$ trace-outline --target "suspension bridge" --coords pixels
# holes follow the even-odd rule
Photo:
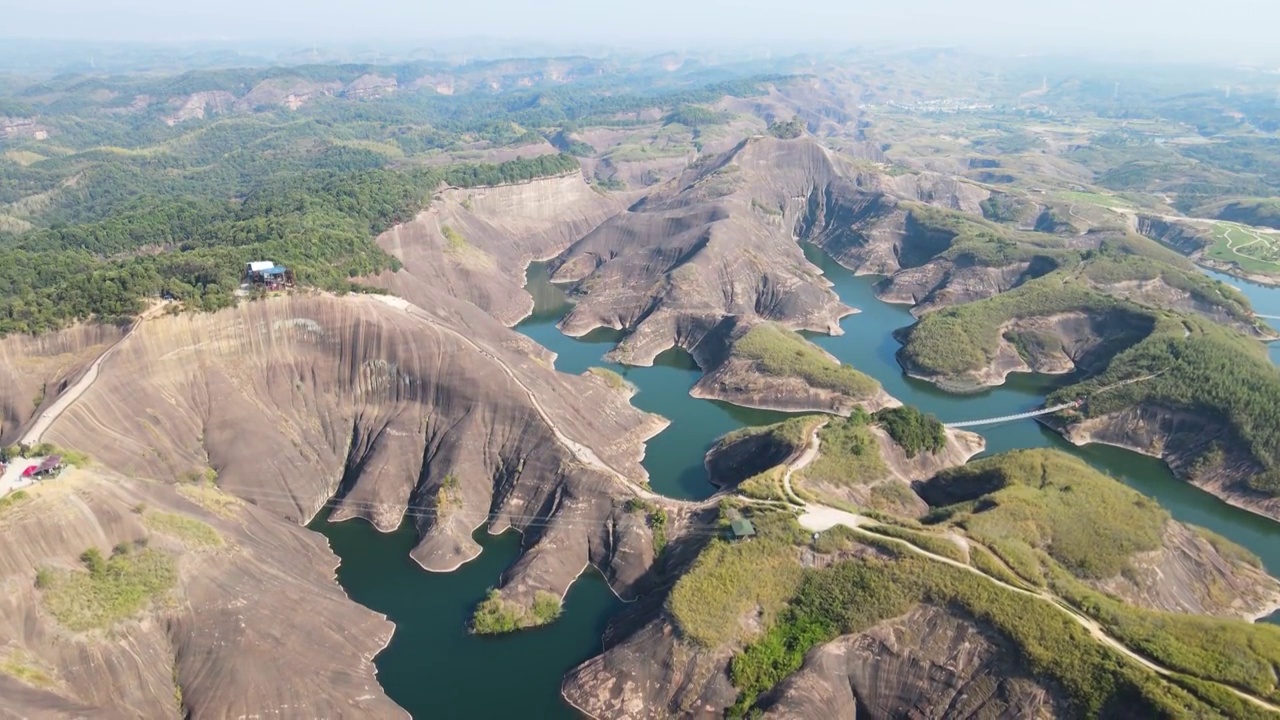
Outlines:
[[[1065,409],[1078,407],[1083,403],[1082,399],[1071,402],[1017,414],[952,423],[945,423],[946,428],[961,428],[1000,423],[1051,414]]]
[[[1068,409],[1081,407],[1085,402],[1086,398],[1079,398],[1072,401],[1021,413],[943,424],[948,428],[961,428],[995,424],[1047,415]],[[1095,395],[1112,389],[1154,378],[1162,374],[1164,370],[1155,373],[1125,380],[1095,390],[1091,395]]]

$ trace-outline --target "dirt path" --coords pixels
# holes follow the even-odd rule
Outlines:
[[[825,420],[814,428],[808,445],[802,454],[789,464],[783,476],[783,486],[785,495],[791,501],[803,507],[806,503],[795,492],[791,484],[792,475],[808,466],[817,458],[820,447],[820,441],[819,432],[828,424]]]
[[[29,445],[35,445],[40,443],[42,436],[57,419],[88,390],[97,379],[102,363],[132,336],[144,321],[158,314],[164,305],[154,305],[136,319],[128,332],[96,359],[74,385],[66,390],[44,411],[21,437],[19,442]]]
[[[946,564],[977,575],[1007,590],[1048,603],[1071,618],[1080,625],[1097,641],[1109,647],[1151,671],[1164,677],[1174,676],[1175,672],[1135,652],[1107,633],[1100,623],[1070,607],[1063,599],[1046,591],[1034,591],[1012,585],[985,573],[967,564],[932,553],[906,541],[876,534],[876,539],[894,542],[914,553],[934,561]],[[824,506],[807,505],[805,513],[798,518],[801,526],[816,533],[838,525],[843,525],[857,532],[872,534],[862,528],[881,524],[870,518]],[[1237,696],[1257,706],[1272,712],[1280,713],[1280,707],[1228,685],[1217,683]]]

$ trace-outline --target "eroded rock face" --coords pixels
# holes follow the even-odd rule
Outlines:
[[[1048,718],[1066,715],[1066,702],[1053,688],[1027,675],[1018,662],[1016,649],[1003,637],[956,610],[921,604],[904,616],[878,624],[862,633],[844,636],[811,650],[802,668],[776,689],[776,699],[766,710],[763,717],[781,720],[807,720],[811,718],[967,718]]]
[[[1104,416],[1076,421],[1062,427],[1056,420],[1053,424],[1074,444],[1082,445],[1093,442],[1115,445],[1164,460],[1175,474],[1231,504],[1280,521],[1280,498],[1271,497],[1252,489],[1248,484],[1249,479],[1265,470],[1226,425],[1203,416],[1144,403]],[[1218,457],[1212,462],[1199,464],[1197,460],[1207,455]],[[1210,453],[1216,447],[1221,453]]]
[[[532,310],[532,300],[524,289],[527,263],[555,255],[624,207],[631,194],[597,194],[587,184],[579,172],[557,177],[498,187],[445,190],[434,204],[411,222],[394,227],[378,238],[379,245],[404,263],[403,271],[381,275],[373,282],[417,304],[426,305],[441,291],[482,308],[504,323],[512,326]]]
[[[30,672],[11,677],[0,671],[0,717],[217,718],[271,714],[314,717],[405,717],[377,685],[371,660],[390,638],[393,626],[380,616],[349,601],[333,580],[334,559],[322,538],[250,505],[234,505],[225,516],[215,515],[177,493],[172,486],[138,480],[95,469],[66,471],[59,479],[30,490],[32,498],[6,510],[0,525],[0,540],[5,548],[0,564],[0,656]],[[109,555],[115,545],[148,539],[148,547],[177,557],[178,585],[137,615],[102,628],[77,633],[62,626],[42,603],[35,579],[39,567],[81,568],[78,556],[90,547]],[[224,543],[214,548],[188,548],[181,539],[148,528],[144,517],[162,512],[178,514],[208,524]]]
[[[704,372],[690,392],[692,397],[732,403],[737,406],[793,412],[818,411],[848,416],[856,407],[870,412],[902,405],[874,381],[869,381],[866,391],[853,393],[817,386],[800,376],[770,373],[756,361],[736,351],[735,347],[759,322],[751,318],[735,316],[727,318],[701,334],[678,332],[677,338],[689,337],[694,344],[690,352],[697,364]],[[834,366],[841,364],[838,359],[808,341],[795,338],[796,349],[809,352]]]
[[[838,176],[828,151],[810,141],[779,141],[754,137],[730,151],[686,172],[624,213],[614,216],[579,241],[552,263],[553,279],[573,283],[578,302],[561,324],[566,333],[577,336],[599,326],[632,330],[614,355],[629,364],[649,365],[660,352],[676,344],[689,351],[726,316],[775,320],[789,327],[839,333],[837,318],[847,313],[816,268],[806,261],[792,234],[806,193],[816,185],[822,188]]]
[[[811,650],[801,670],[786,679],[762,705],[768,718],[809,718],[992,717],[1046,718],[1066,715],[1065,701],[1049,686],[1027,675],[1017,663],[1017,651],[1005,638],[958,611],[921,604],[902,617],[880,623],[862,633],[842,637]],[[705,650],[682,639],[670,618],[659,616],[598,656],[571,670],[561,687],[566,700],[591,717],[636,720],[667,718],[718,718],[736,700],[737,692],[727,674],[732,649]]]
[[[162,118],[166,125],[173,126],[192,119],[203,119],[209,115],[223,114],[231,111],[235,106],[237,99],[231,93],[224,91],[196,92],[184,98],[175,98],[170,101],[170,105],[177,105],[176,110]]]
[[[389,637],[390,627],[344,597],[331,576],[336,560],[317,537],[298,527],[332,499],[334,520],[360,516],[388,530],[412,507],[422,539],[411,555],[427,569],[448,570],[478,553],[471,530],[517,528],[526,534],[525,552],[504,576],[501,591],[510,602],[529,603],[538,590],[562,595],[587,564],[594,564],[623,596],[634,594],[654,561],[652,532],[641,515],[626,511],[625,498],[643,494],[642,444],[666,422],[631,408],[626,395],[591,375],[567,376],[550,369],[550,354],[471,305],[439,294],[428,311],[391,296],[296,295],[243,304],[218,313],[148,318],[101,363],[96,381],[45,431],[43,440],[82,451],[123,478],[60,499],[67,512],[99,518],[86,523],[44,512],[28,515],[6,544],[25,548],[2,582],[16,590],[5,613],[27,653],[60,673],[57,688],[21,688],[25,706],[56,714],[68,708],[122,708],[120,717],[153,717],[176,713],[174,674],[195,717],[225,717],[290,707],[308,716],[390,717],[398,713],[376,685],[368,661]],[[174,497],[172,483],[209,468],[215,471],[220,488],[249,502],[240,522],[212,521],[242,551],[202,556],[182,578],[182,612],[153,614],[118,629],[124,644],[106,655],[96,646],[50,645],[35,607],[34,568],[46,562],[69,564],[89,545],[105,548],[141,537],[140,521],[128,512],[138,501],[192,510]],[[19,367],[38,366],[52,379],[77,373],[90,347],[117,338],[101,327],[32,341],[9,339],[4,346]],[[90,656],[107,658],[89,676],[71,671]],[[11,406],[26,395],[27,387],[11,380],[6,397]],[[676,532],[689,512],[671,503],[671,524]],[[95,505],[104,486],[113,489],[104,510]]]
[[[1256,323],[1244,321],[1225,311],[1222,306],[1205,302],[1184,290],[1171,286],[1161,278],[1142,281],[1130,281],[1108,284],[1094,284],[1096,288],[1109,295],[1133,301],[1147,306],[1170,309],[1181,313],[1201,315],[1218,324],[1230,327],[1239,332],[1256,337],[1269,339],[1275,336],[1275,331]]]
[[[1132,568],[1126,573],[1094,585],[1137,606],[1172,612],[1222,616],[1237,616],[1252,620],[1268,615],[1280,605],[1280,583],[1260,568],[1223,553],[1208,536],[1187,525],[1171,521],[1166,526],[1160,549],[1136,555],[1131,561]]]
[[[1051,263],[1017,263],[1001,267],[993,267],[954,261],[947,258],[936,258],[923,265],[899,271],[877,285],[876,292],[878,298],[887,302],[912,305],[911,312],[918,317],[930,311],[987,298],[1014,288],[1053,269]]]
[[[544,353],[526,354],[527,343],[472,306],[440,297],[431,313],[387,297],[294,296],[253,303],[215,314],[149,320],[102,365],[98,381],[46,432],[46,440],[85,451],[105,465],[139,477],[168,481],[207,465],[217,471],[221,486],[291,521],[306,522],[335,494],[334,519],[363,516],[385,530],[395,527],[407,507],[417,508],[422,539],[412,556],[429,569],[450,569],[479,552],[470,532],[480,524],[497,531],[539,518],[564,518],[564,525],[540,524],[507,584],[562,593],[588,562],[595,562],[625,590],[644,568],[610,568],[618,543],[610,542],[606,529],[628,487],[646,478],[639,464],[644,441],[665,422],[631,408],[625,397],[594,377],[565,376],[548,369]]]
[[[0,340],[0,443],[6,446],[18,441],[21,427],[51,404],[60,392],[73,383],[95,359],[124,335],[124,330],[116,326],[95,324],[84,324],[37,336],[11,335]]]
[[[566,675],[562,687],[563,695],[568,702],[590,717],[623,720],[640,720],[678,717],[707,719],[723,717],[724,709],[733,704],[738,693],[727,676],[727,667],[733,653],[728,649],[716,650],[701,649],[681,639],[675,626],[668,618],[659,617],[633,633],[623,642],[573,669]]]

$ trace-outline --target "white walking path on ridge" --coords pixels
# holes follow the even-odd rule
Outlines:
[[[1094,619],[1077,611],[1061,598],[1046,590],[1032,590],[1007,583],[965,563],[933,553],[905,540],[873,533],[863,528],[881,525],[879,521],[854,513],[823,505],[805,502],[793,492],[790,482],[793,473],[804,468],[817,457],[820,444],[819,434],[820,426],[814,430],[809,447],[789,465],[783,477],[786,493],[802,506],[804,511],[797,520],[803,528],[816,533],[841,525],[860,533],[872,534],[878,539],[894,542],[911,552],[937,562],[943,563],[977,575],[1005,589],[1049,604],[1086,629],[1091,637],[1149,670],[1164,677],[1171,677],[1180,674],[1134,651],[1113,637]],[[1237,696],[1254,705],[1275,713],[1280,713],[1280,707],[1229,685],[1217,683]],[[1125,382],[1136,382],[1140,378]]]
[[[144,320],[156,313],[164,305],[157,305],[138,317],[127,333],[97,358],[75,384],[68,388],[43,412],[20,439],[21,444],[32,445],[39,444],[43,435],[56,420],[88,390],[97,379],[102,363],[133,335]]]

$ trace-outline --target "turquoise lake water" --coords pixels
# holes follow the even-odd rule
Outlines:
[[[600,650],[600,632],[621,605],[597,574],[587,574],[570,589],[561,618],[551,626],[500,638],[479,638],[466,633],[466,619],[519,553],[520,536],[512,531],[495,538],[476,532],[485,552],[452,574],[427,574],[407,557],[416,540],[411,525],[383,535],[362,521],[331,524],[319,517],[311,526],[326,535],[342,562],[337,578],[354,600],[388,616],[398,626],[391,644],[375,660],[386,693],[418,718],[475,718],[479,717],[568,718],[579,716],[559,698],[560,679],[567,670]],[[703,454],[722,434],[747,425],[773,423],[786,415],[691,398],[687,393],[701,374],[686,352],[667,351],[649,369],[606,364],[602,358],[618,341],[618,333],[599,331],[580,339],[567,338],[555,326],[569,305],[562,291],[548,281],[544,266],[536,264],[529,270],[529,288],[536,301],[535,312],[515,329],[557,353],[556,369],[577,374],[592,366],[610,367],[638,388],[635,406],[671,419],[671,425],[648,443],[644,463],[654,490],[677,498],[702,498],[715,491],[704,475]],[[952,395],[905,376],[895,359],[894,330],[914,322],[906,307],[882,303],[874,297],[875,278],[854,276],[815,248],[806,247],[806,255],[826,273],[842,301],[862,311],[842,320],[842,336],[810,336],[835,356],[879,380],[890,394],[947,422],[1011,414],[1036,408],[1061,379],[1014,374],[1004,386],[974,395]],[[1158,501],[1178,520],[1208,527],[1259,554],[1271,574],[1280,576],[1280,524],[1232,507],[1176,478],[1157,460],[1106,445],[1076,448],[1031,419],[976,429],[987,439],[987,453],[1034,447],[1054,447],[1072,453]],[[1280,291],[1220,276],[1246,293],[1260,313],[1280,315]],[[1280,356],[1280,342],[1271,348],[1273,360]]]

